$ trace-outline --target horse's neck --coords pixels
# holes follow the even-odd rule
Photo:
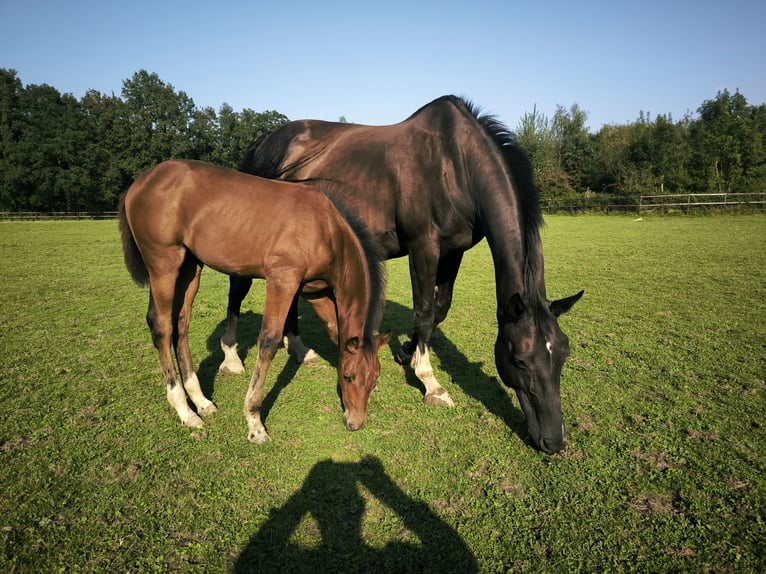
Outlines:
[[[539,233],[535,228],[528,233],[523,220],[522,208],[515,195],[510,178],[502,170],[498,170],[495,177],[480,190],[480,202],[484,229],[494,262],[498,304],[504,304],[516,293],[530,297],[544,296],[543,264]],[[531,265],[530,277],[526,277],[528,265]],[[528,293],[531,287],[536,293]]]
[[[335,300],[338,317],[338,331],[341,345],[350,337],[357,336],[361,339],[364,335],[370,301],[370,282],[367,261],[363,253],[357,253],[361,245],[354,239],[354,248],[347,248],[344,253],[343,264],[336,267],[335,288]]]

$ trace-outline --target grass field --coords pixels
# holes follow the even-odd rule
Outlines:
[[[220,408],[201,432],[182,428],[164,396],[157,356],[144,321],[148,294],[132,284],[123,264],[115,221],[0,223],[0,398],[0,572],[595,572],[763,572],[766,561],[766,216],[658,217],[549,216],[544,234],[548,294],[555,299],[586,289],[586,296],[560,322],[573,347],[562,377],[562,401],[571,443],[562,454],[550,457],[525,447],[523,417],[514,396],[497,381],[492,352],[496,332],[493,273],[485,242],[467,254],[457,285],[453,310],[433,340],[435,373],[458,405],[452,409],[431,409],[422,404],[422,391],[412,372],[394,363],[390,348],[381,351],[382,377],[369,405],[367,428],[354,434],[344,430],[334,367],[338,355],[314,317],[304,309],[303,333],[325,360],[300,368],[280,350],[269,374],[264,419],[274,442],[258,446],[248,443],[242,407],[264,300],[262,283],[249,296],[239,335],[248,373],[232,378],[215,377],[228,280],[212,271],[205,270],[189,333],[203,387]],[[388,262],[388,301],[382,327],[393,329],[392,349],[399,347],[411,327],[406,259]]]

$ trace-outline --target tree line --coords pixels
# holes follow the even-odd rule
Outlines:
[[[199,108],[187,94],[162,81],[157,75],[141,70],[123,82],[121,96],[89,91],[79,100],[48,85],[23,85],[14,70],[0,69],[0,211],[40,211],[44,212],[111,211],[116,209],[118,195],[128,188],[135,177],[153,165],[170,158],[200,159],[228,167],[236,167],[254,139],[288,122],[287,117],[275,111],[256,112],[247,108],[239,112],[224,103],[217,112],[211,107]]]
[[[288,118],[277,111],[235,110],[225,102],[218,110],[196,106],[192,98],[161,80],[157,75],[141,69],[123,83],[120,96],[89,91],[79,100],[48,85],[23,85],[15,70],[0,69],[0,211],[39,211],[43,212],[114,211],[118,197],[142,171],[168,158],[198,159],[229,167],[237,167],[248,146],[258,137],[288,122]],[[699,106],[697,116],[674,121],[669,115],[650,116],[643,113],[630,125],[606,125],[594,134],[587,129],[587,113],[574,104],[569,108],[558,107],[551,119],[535,109],[522,117],[516,129],[517,138],[532,159],[543,198],[688,192],[745,192],[766,190],[766,104],[751,106],[740,92],[723,91]]]

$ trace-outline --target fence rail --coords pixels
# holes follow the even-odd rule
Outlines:
[[[635,213],[639,215],[654,212],[670,213],[675,212],[690,213],[708,211],[745,212],[766,211],[766,191],[755,193],[696,193],[627,196],[607,196],[545,199],[542,203],[543,210],[550,213],[557,212],[598,212]]]
[[[92,220],[111,219],[117,218],[117,211],[99,212],[41,212],[23,211],[21,212],[0,212],[0,221],[24,221],[47,220],[81,220],[88,219]]]
[[[698,193],[627,196],[605,196],[544,199],[541,204],[543,211],[548,213],[569,212],[635,213],[639,215],[654,212],[670,213],[675,212],[690,213],[708,211],[747,212],[766,212],[766,191],[755,193]],[[0,212],[0,221],[66,220],[89,219],[93,220],[106,219],[116,219],[117,211],[97,212],[27,212]]]

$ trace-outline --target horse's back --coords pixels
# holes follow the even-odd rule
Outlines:
[[[475,120],[463,111],[457,98],[445,97],[429,104],[402,122],[384,126],[337,123],[317,120],[299,120],[287,124],[265,138],[249,153],[241,168],[248,173],[294,181],[318,182],[326,192],[341,200],[362,218],[388,258],[407,254],[410,242],[434,229],[448,230],[440,235],[443,241],[442,249],[468,249],[482,237],[473,222],[477,215],[468,179],[466,150],[475,150],[487,142]]]
[[[332,247],[333,231],[338,225],[338,216],[329,200],[319,191],[309,186],[260,178],[201,162],[190,160],[170,160],[156,166],[138,178],[126,196],[126,211],[138,245],[150,245],[153,251],[187,248],[206,265],[225,273],[261,277],[276,263],[308,267],[317,267],[330,256],[323,252]]]

